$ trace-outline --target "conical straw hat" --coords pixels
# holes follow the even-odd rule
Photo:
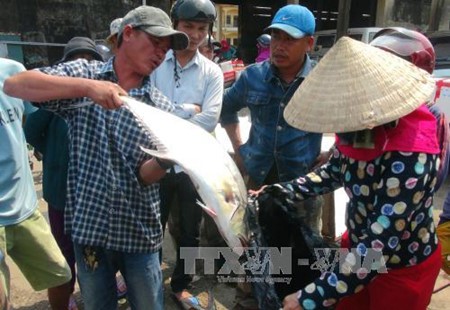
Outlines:
[[[298,88],[285,110],[284,115],[287,122],[297,128],[312,132],[346,132],[372,128],[376,126],[390,122],[410,113],[429,99],[435,88],[435,83],[429,74],[403,59],[380,49],[347,37],[342,37],[328,52]]]

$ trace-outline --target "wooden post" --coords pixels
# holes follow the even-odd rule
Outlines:
[[[349,25],[349,18],[350,14],[351,0],[339,0],[338,19],[337,24],[336,37],[336,41],[341,37],[347,34],[348,29]]]
[[[325,240],[329,242],[334,242],[336,238],[336,232],[335,215],[334,192],[322,196],[324,200],[322,211],[322,230],[321,232]]]
[[[445,0],[432,0],[430,12],[430,17],[428,31],[431,32],[439,30],[439,26],[442,14],[441,12],[442,12],[444,5]]]

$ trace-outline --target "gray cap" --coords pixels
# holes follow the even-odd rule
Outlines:
[[[116,36],[119,32],[121,24],[123,19],[121,18],[115,18],[110,24],[110,34],[106,39],[107,42],[111,42],[112,37]]]
[[[188,36],[184,33],[173,29],[170,19],[166,13],[161,9],[150,6],[141,6],[132,10],[125,15],[120,26],[119,35],[121,35],[126,25],[130,25],[133,27],[137,27],[151,35],[157,37],[171,37],[171,48],[175,50],[182,50],[187,48],[189,41]]]

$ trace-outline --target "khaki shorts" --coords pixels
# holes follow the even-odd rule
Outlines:
[[[52,235],[48,224],[40,212],[37,209],[31,216],[22,222],[14,225],[0,227],[0,249],[5,255],[10,257],[17,265],[34,290],[38,291],[58,286],[68,282],[71,278],[71,271],[55,240]],[[9,269],[4,260],[0,264],[0,279],[6,290],[9,297],[10,279]]]
[[[442,260],[442,268],[446,273],[450,275],[450,221],[447,221],[437,226],[437,233],[442,249],[441,262]]]
[[[9,306],[9,301],[6,294],[6,290],[3,281],[0,281],[0,310],[3,310],[10,309]],[[0,249],[0,265],[4,263],[5,259],[3,252]]]

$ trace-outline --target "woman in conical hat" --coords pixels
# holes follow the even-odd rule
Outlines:
[[[335,146],[327,163],[308,174],[291,181],[268,186],[253,194],[269,193],[287,204],[330,192],[343,186],[349,197],[346,222],[349,238],[349,249],[340,252],[339,263],[328,267],[320,277],[301,290],[285,297],[283,309],[321,309],[331,307],[339,309],[425,309],[430,300],[434,284],[440,268],[440,247],[437,241],[432,214],[433,198],[437,170],[439,166],[439,148],[436,136],[436,120],[425,104],[434,90],[435,83],[428,73],[418,68],[406,60],[375,47],[344,37],[338,41],[305,80],[285,110],[284,116],[292,126],[308,131],[337,133]]]

